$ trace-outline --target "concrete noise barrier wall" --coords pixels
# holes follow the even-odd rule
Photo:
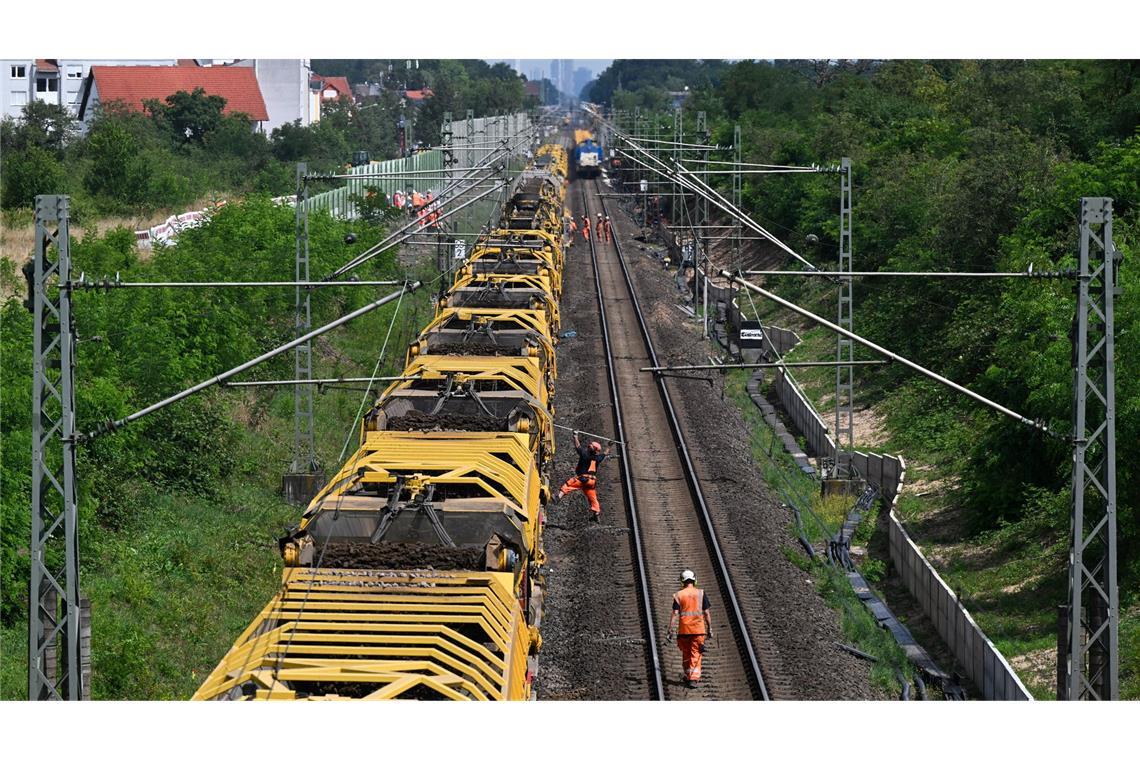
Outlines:
[[[950,650],[984,697],[989,700],[1032,700],[1031,696],[1008,662],[981,630],[957,597],[910,538],[903,527],[896,508],[905,479],[906,465],[902,457],[857,451],[852,454],[852,464],[868,483],[876,488],[890,508],[889,529],[890,559],[911,594],[919,603]],[[835,445],[824,422],[787,370],[779,369],[773,376],[773,384],[781,405],[817,456],[834,457]],[[781,355],[799,340],[791,331],[765,326],[765,342],[773,344]]]
[[[889,519],[889,539],[891,560],[907,588],[918,602],[942,638],[986,700],[1032,700],[1032,697],[1007,661],[980,629],[964,606],[922,554],[904,529],[896,511],[892,510]]]

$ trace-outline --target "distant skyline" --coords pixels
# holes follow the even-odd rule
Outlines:
[[[509,65],[521,74],[531,78],[532,72],[539,71],[545,76],[549,76],[552,61],[557,59],[483,59],[492,64],[502,62]],[[573,59],[574,68],[584,68],[590,71],[591,78],[595,78],[611,64],[614,59]]]

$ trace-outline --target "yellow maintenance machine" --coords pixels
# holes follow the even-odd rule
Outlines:
[[[561,243],[567,155],[559,145],[543,145],[517,184],[496,229],[478,240],[430,322],[409,347],[403,377],[387,387],[362,421],[359,448],[310,503],[297,527],[279,541],[285,567],[278,593],[250,624],[194,696],[196,700],[373,699],[520,700],[531,698],[542,613],[542,524],[551,493],[547,476],[554,449],[553,410],[556,335],[563,260]]]

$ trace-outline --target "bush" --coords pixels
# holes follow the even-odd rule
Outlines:
[[[3,177],[3,196],[0,203],[4,208],[24,207],[33,205],[35,196],[42,194],[66,194],[69,187],[68,176],[63,164],[47,149],[35,146],[31,146],[5,155]]]

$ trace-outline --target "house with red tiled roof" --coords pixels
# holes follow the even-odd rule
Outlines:
[[[434,96],[433,92],[429,87],[417,90],[404,90],[401,94],[405,99],[413,101],[415,103],[419,103]]]
[[[316,86],[314,90],[319,93],[321,100],[327,100],[345,97],[352,98],[352,91],[350,86],[346,77],[340,76],[327,77],[314,73],[310,74],[310,82]]]
[[[254,123],[255,129],[262,130],[269,118],[265,102],[253,69],[243,67],[202,67],[182,65],[165,67],[145,66],[93,66],[87,78],[80,103],[78,119],[86,124],[100,105],[117,101],[133,111],[142,111],[144,101],[151,99],[162,101],[179,91],[191,92],[200,87],[209,95],[217,95],[226,99],[223,114],[245,113]]]

